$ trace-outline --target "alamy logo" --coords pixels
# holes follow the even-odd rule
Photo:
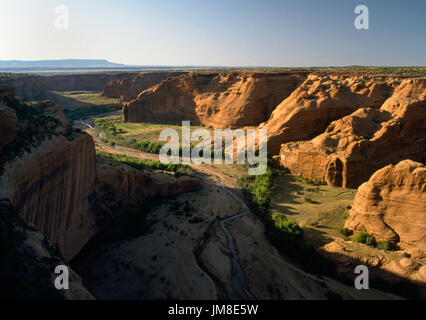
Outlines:
[[[54,25],[56,29],[61,30],[65,30],[69,29],[69,10],[67,6],[63,5],[58,5],[60,6],[55,7],[54,12],[57,16],[54,22]]]
[[[54,283],[55,288],[58,290],[68,290],[69,288],[69,270],[67,266],[63,265],[57,265],[55,269],[54,273],[59,275],[55,278]]]
[[[226,164],[230,164],[234,163],[234,145],[236,145],[237,164],[243,164],[247,163],[253,166],[248,169],[248,175],[260,175],[266,173],[267,163],[267,131],[264,129],[238,129],[234,130],[228,129],[223,130],[215,128],[213,141],[210,132],[206,129],[197,129],[191,132],[190,125],[190,121],[182,121],[182,143],[179,134],[176,130],[169,128],[163,130],[160,134],[159,140],[168,142],[161,149],[159,155],[160,162],[167,164],[171,163],[176,164],[180,162],[183,164],[211,164],[213,159],[213,164],[223,164],[224,159]],[[256,145],[256,132],[258,132],[258,142]],[[191,143],[197,143],[194,147]]]
[[[369,28],[369,10],[367,6],[365,5],[359,5],[355,7],[354,13],[359,15],[355,18],[354,24],[355,28],[359,30],[363,29],[368,30]]]
[[[369,289],[369,271],[367,266],[363,265],[357,265],[354,271],[355,273],[360,275],[355,278],[354,286],[355,285],[356,290]]]

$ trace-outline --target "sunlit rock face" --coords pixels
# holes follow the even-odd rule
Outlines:
[[[194,72],[183,76],[168,79],[155,86],[144,91],[137,98],[124,105],[123,112],[126,121],[132,122],[155,121],[177,123],[183,120],[189,120],[198,125],[202,124],[208,127],[221,128],[234,128],[252,125],[257,125],[267,120],[275,107],[285,98],[302,82],[306,75],[302,73],[264,73],[246,72],[208,73]]]
[[[331,123],[323,133],[308,141],[290,142],[282,145],[280,153],[280,162],[293,173],[325,181],[331,186],[357,187],[364,182],[377,170],[389,164],[395,164],[402,160],[407,159],[424,162],[426,158],[426,81],[422,79],[408,79],[402,81],[390,98],[386,100],[380,108],[361,108],[346,116]]]
[[[414,247],[424,255],[426,251],[426,168],[423,164],[409,160],[405,160],[395,165],[389,165],[375,172],[367,182],[361,185],[357,193],[350,213],[350,217],[346,223],[346,227],[353,230],[365,231],[373,236],[379,241],[389,241],[404,246]]]
[[[102,94],[104,96],[112,98],[117,98],[126,101],[136,99],[139,94],[143,91],[151,87],[160,83],[164,80],[170,78],[181,76],[186,74],[186,72],[142,72],[135,75],[129,76],[116,80],[111,81],[106,84],[103,89]]]

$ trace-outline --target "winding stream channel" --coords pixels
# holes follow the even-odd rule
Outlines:
[[[232,254],[232,267],[233,265],[232,284],[240,298],[247,300],[251,298],[256,298],[253,292],[248,288],[249,293],[250,297],[249,297],[244,289],[244,284],[247,288],[246,278],[243,270],[239,262],[238,254],[235,246],[233,237],[230,231],[226,228],[225,224],[230,221],[246,215],[250,213],[250,211],[244,201],[240,199],[237,195],[221,184],[219,184],[219,187],[226,192],[239,203],[243,210],[243,211],[236,214],[230,217],[225,218],[219,221],[219,224],[227,239],[228,247]],[[204,180],[211,180],[200,175],[195,175]],[[204,269],[200,266],[199,264],[200,269]]]

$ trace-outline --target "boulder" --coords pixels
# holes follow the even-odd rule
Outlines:
[[[368,181],[360,186],[354,200],[349,219],[346,222],[345,227],[357,231],[364,231],[374,236],[377,241],[389,241],[403,246],[412,246],[426,254],[426,168],[423,164],[409,160],[405,160],[395,165],[389,165],[375,172]]]

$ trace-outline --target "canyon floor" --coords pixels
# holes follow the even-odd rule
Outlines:
[[[361,291],[332,279],[309,274],[296,267],[293,261],[288,261],[269,243],[264,234],[264,227],[258,218],[252,213],[237,218],[224,224],[232,236],[244,278],[239,288],[234,284],[239,275],[232,260],[233,256],[226,236],[220,225],[221,220],[239,213],[245,210],[241,204],[244,198],[236,183],[239,177],[244,174],[246,169],[241,165],[191,165],[203,182],[204,186],[202,190],[181,195],[165,200],[150,212],[148,218],[150,227],[147,233],[139,237],[97,247],[79,258],[77,270],[81,275],[87,288],[96,298],[105,299],[288,299],[328,299],[332,298],[355,299],[393,299],[398,297],[375,290]],[[100,137],[97,130],[88,128],[86,124],[94,124],[93,118],[82,122],[76,121],[74,125],[84,129],[93,136],[97,150],[114,154],[124,154],[142,159],[158,159],[157,155],[117,145],[113,146]],[[346,205],[353,198],[353,190],[344,191],[333,188],[336,203]],[[237,196],[240,200],[236,200],[233,196]],[[181,208],[186,208],[183,214]]]

